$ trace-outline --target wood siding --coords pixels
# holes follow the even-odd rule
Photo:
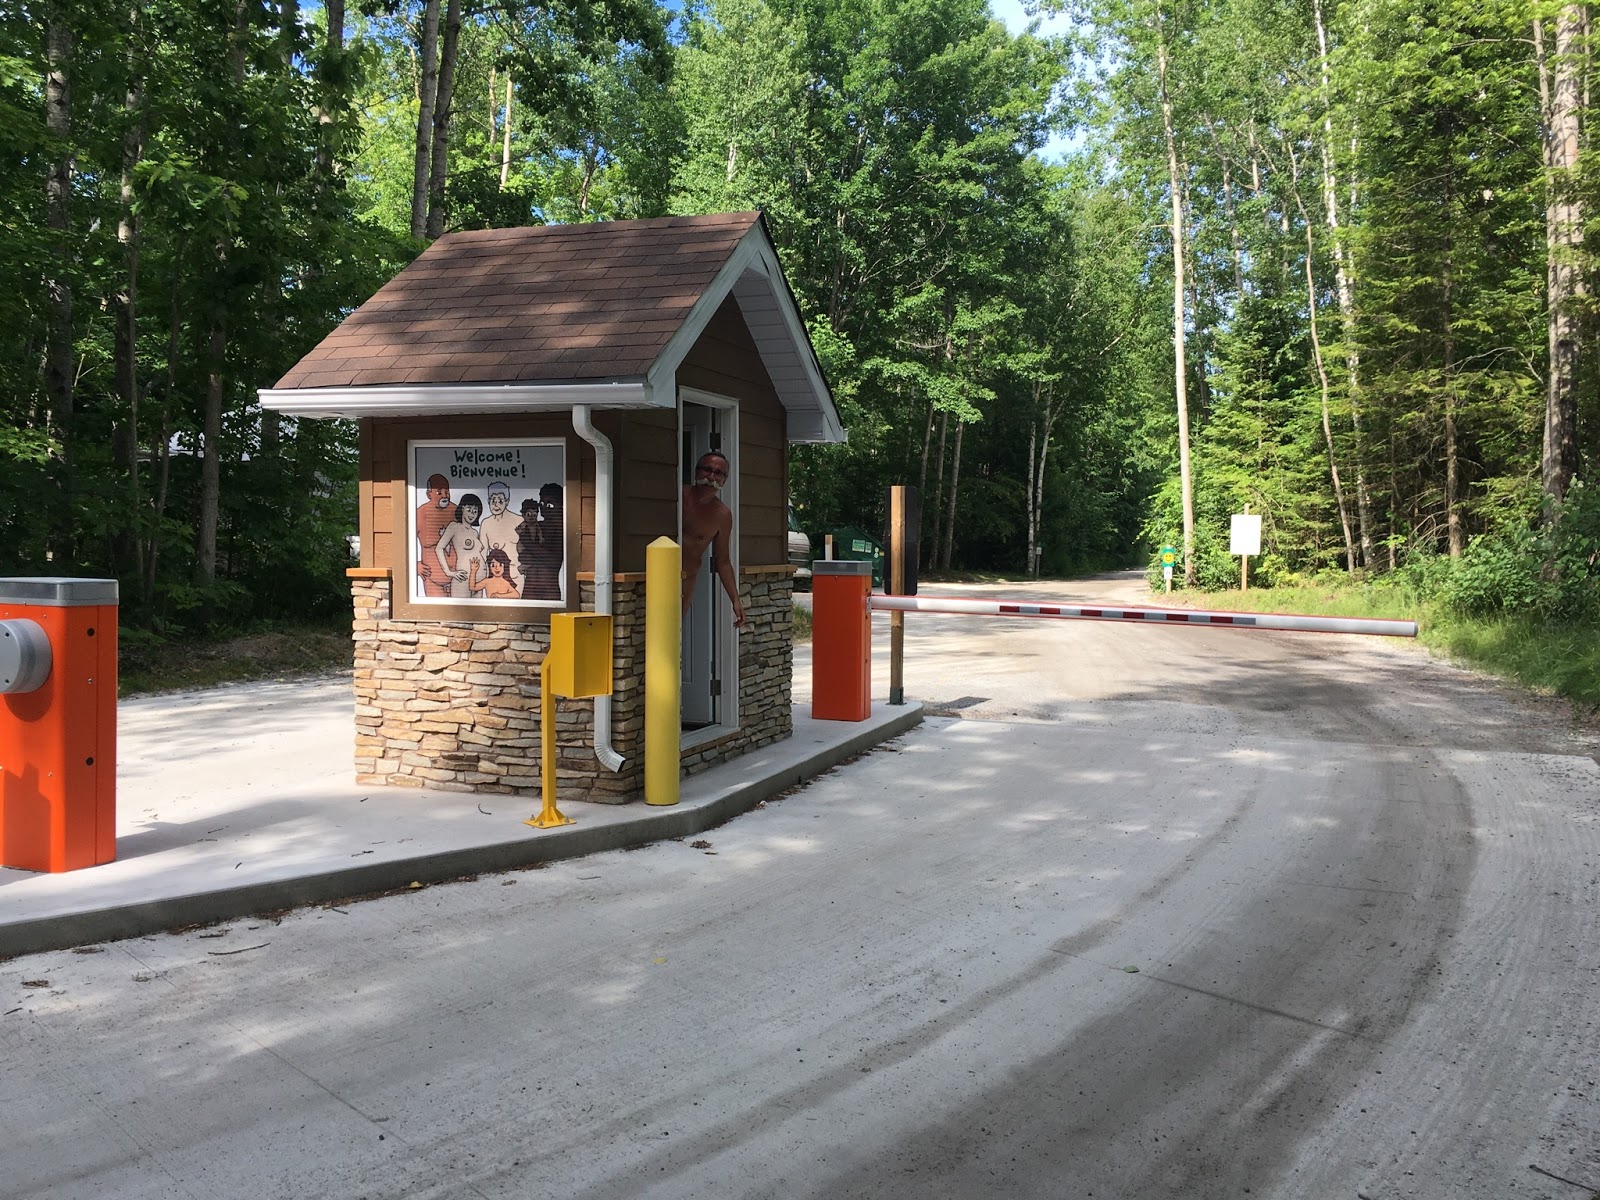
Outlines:
[[[787,560],[787,513],[788,493],[786,415],[734,298],[725,300],[677,371],[677,384],[737,399],[740,403],[738,461],[740,512],[739,564],[742,568],[785,564]]]
[[[678,412],[674,409],[632,410],[623,414],[621,437],[616,439],[617,461],[615,484],[617,524],[615,569],[620,572],[641,572],[645,569],[647,545],[662,536],[678,539]]]

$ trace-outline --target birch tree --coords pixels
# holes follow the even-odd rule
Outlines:
[[[1581,92],[1587,66],[1584,38],[1588,17],[1586,4],[1565,2],[1555,14],[1553,55],[1546,54],[1546,17],[1536,14],[1532,26],[1540,95],[1543,164],[1545,171],[1545,231],[1548,346],[1548,365],[1541,454],[1541,486],[1548,503],[1559,506],[1579,465],[1577,426],[1581,339],[1581,314],[1587,290],[1579,258],[1583,241],[1584,212],[1578,176],[1583,98]]]

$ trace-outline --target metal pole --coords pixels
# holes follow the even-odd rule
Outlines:
[[[680,800],[681,742],[682,550],[676,542],[664,535],[646,547],[645,702],[645,801],[651,805],[674,805]]]
[[[556,697],[552,690],[552,653],[548,651],[540,666],[541,778],[542,808],[538,815],[525,821],[527,825],[538,828],[549,828],[575,823],[559,811],[557,804],[557,778]]]
[[[905,568],[906,522],[905,488],[901,486],[889,487],[890,552],[888,593],[901,596],[906,590]],[[897,610],[890,614],[890,666],[889,705],[899,706],[905,704],[903,682],[904,612]]]
[[[1347,618],[1299,615],[1115,606],[1077,606],[941,597],[873,595],[869,599],[870,608],[877,611],[938,612],[950,614],[1031,617],[1036,618],[1137,621],[1149,624],[1172,624],[1201,627],[1358,634],[1405,637],[1416,637],[1417,622],[1400,620]]]

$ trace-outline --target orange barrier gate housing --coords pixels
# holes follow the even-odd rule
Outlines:
[[[118,593],[116,580],[0,578],[0,865],[35,871],[61,872],[109,862],[115,858],[115,804]]]
[[[867,721],[871,714],[871,561],[820,560],[813,562],[813,671],[812,716],[818,720]]]

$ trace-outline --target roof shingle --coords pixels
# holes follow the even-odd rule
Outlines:
[[[759,216],[748,212],[624,222],[473,231],[443,236],[358,309],[276,383],[279,389],[343,388],[409,384],[524,383],[640,376],[654,362]]]

